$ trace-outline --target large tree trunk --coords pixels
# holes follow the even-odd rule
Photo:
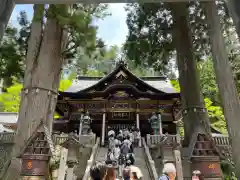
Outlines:
[[[13,0],[1,0],[0,3],[0,43],[4,34],[4,32],[9,20],[15,5],[14,4]]]
[[[231,15],[236,26],[236,30],[239,38],[240,38],[240,1],[238,0],[227,0],[226,2],[228,6],[229,11]]]
[[[31,36],[29,40],[27,57],[26,62],[26,69],[24,83],[24,88],[22,92],[21,103],[19,112],[18,127],[12,154],[12,160],[4,179],[5,180],[15,180],[19,179],[19,173],[20,161],[16,157],[24,146],[25,143],[31,135],[42,119],[51,126],[56,104],[58,88],[63,60],[61,54],[62,28],[56,19],[48,17],[44,31],[40,21],[43,19],[43,5],[38,5],[38,9],[35,9],[35,13],[31,30]],[[50,7],[54,5],[50,5]]]
[[[191,37],[188,20],[188,14],[187,3],[180,2],[182,3],[171,3],[172,10],[172,14],[174,22],[173,40],[176,46],[177,54],[177,61],[179,73],[179,77],[181,92],[181,98],[182,102],[183,112],[185,111],[184,118],[184,133],[185,137],[184,142],[184,146],[188,146],[190,142],[193,137],[194,133],[199,133],[210,134],[210,126],[209,119],[207,113],[204,108],[204,102],[203,97],[200,91],[199,75],[197,69],[196,61],[193,54],[193,49]]]
[[[227,124],[228,132],[231,140],[233,160],[235,164],[236,168],[237,177],[240,178],[240,158],[239,154],[240,144],[240,135],[239,131],[240,123],[239,119],[240,115],[240,107],[239,98],[235,84],[230,64],[228,60],[228,57],[223,38],[221,30],[222,28],[220,23],[220,19],[217,13],[217,7],[215,2],[204,3],[204,7],[208,24],[209,29],[209,33],[212,50],[213,60],[216,77],[217,82],[224,110],[224,113]]]

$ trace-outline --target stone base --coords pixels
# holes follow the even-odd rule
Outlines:
[[[173,152],[173,148],[170,146],[162,146],[161,148],[161,152],[162,162],[165,163],[166,161],[169,162],[175,162],[175,160]]]
[[[220,160],[219,157],[215,156],[207,157],[208,156],[204,157],[198,156],[200,157],[193,157],[192,160],[192,173],[195,170],[199,170],[205,179],[212,180],[221,180],[223,179],[223,175],[220,164]]]

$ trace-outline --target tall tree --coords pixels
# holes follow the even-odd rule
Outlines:
[[[0,2],[0,20],[1,18],[0,25],[0,42],[1,42],[5,29],[6,28],[12,12],[15,5],[14,1],[12,0],[3,0],[1,1]]]
[[[181,91],[181,97],[182,105],[184,112],[186,109],[186,113],[184,117],[184,131],[185,136],[184,140],[187,147],[194,136],[198,133],[210,134],[210,125],[208,116],[205,110],[203,97],[201,94],[200,88],[199,77],[197,69],[197,63],[195,57],[194,59],[193,47],[191,38],[191,34],[189,26],[188,15],[188,3],[172,3],[171,5],[174,29],[173,34],[173,41],[176,46],[177,54],[177,61],[179,72],[179,79]],[[189,93],[189,89],[191,89],[191,93]]]
[[[92,25],[92,14],[96,12],[96,16],[99,15],[98,9],[96,6],[92,6],[88,9],[91,13],[88,12],[84,7],[76,5],[50,5],[47,7],[43,5],[34,5],[34,14],[31,26],[31,33],[28,39],[28,46],[26,58],[26,67],[22,94],[19,113],[17,134],[15,137],[15,143],[13,149],[11,162],[9,164],[7,172],[1,177],[6,180],[15,180],[19,179],[20,163],[16,157],[24,146],[25,142],[32,134],[34,130],[39,124],[41,120],[45,121],[51,133],[52,121],[57,100],[57,92],[61,75],[61,70],[65,59],[72,56],[74,50],[79,46],[85,44],[86,49],[91,50],[91,48],[95,48],[96,32],[96,27]],[[92,9],[95,11],[90,11]]]
[[[223,107],[225,116],[227,123],[228,132],[230,137],[232,148],[232,154],[236,169],[236,174],[239,179],[240,176],[240,159],[239,155],[240,141],[240,136],[239,129],[240,123],[239,119],[240,115],[240,110],[239,112],[240,106],[239,98],[233,77],[233,74],[228,60],[228,56],[226,51],[221,29],[222,29],[217,11],[217,7],[215,2],[209,2],[203,4],[206,14],[206,20],[208,24],[209,30],[209,34],[210,40],[212,47],[213,62],[216,75],[216,78],[220,93]]]
[[[240,38],[240,8],[239,10],[240,5],[240,1],[236,0],[228,0],[227,2],[229,10],[231,14],[233,19],[236,26],[237,33],[239,38]]]

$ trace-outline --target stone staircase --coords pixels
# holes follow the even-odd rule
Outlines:
[[[141,170],[143,174],[143,179],[146,180],[151,180],[151,177],[150,176],[148,167],[146,163],[147,159],[146,161],[145,153],[143,148],[136,148],[134,149],[135,157],[135,166],[139,167]]]

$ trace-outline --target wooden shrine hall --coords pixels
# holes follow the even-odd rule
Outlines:
[[[72,85],[66,92],[59,92],[58,100],[56,110],[62,117],[54,120],[54,131],[69,133],[72,132],[83,134],[84,125],[88,124],[93,133],[100,137],[104,138],[109,128],[117,130],[125,128],[135,127],[140,129],[142,136],[154,133],[154,125],[152,125],[150,119],[156,119],[158,125],[159,133],[163,133],[176,134],[176,125],[174,122],[174,112],[177,107],[180,94],[176,92],[169,82],[163,77],[144,77],[140,78],[135,76],[127,67],[124,63],[119,63],[113,71],[104,77],[80,77],[72,83]]]

